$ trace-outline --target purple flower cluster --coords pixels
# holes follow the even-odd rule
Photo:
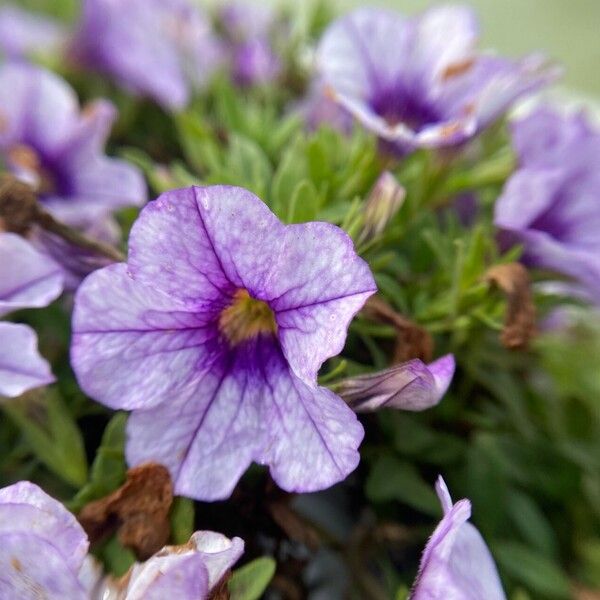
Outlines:
[[[103,575],[92,557],[87,555],[89,544],[86,534],[73,515],[61,504],[30,482],[23,481],[0,490],[0,598],[44,598],[48,600],[102,600],[108,598],[123,600],[135,600],[172,597],[184,600],[203,600],[243,553],[244,543],[240,538],[229,539],[220,534],[208,531],[195,532],[187,545],[173,547],[167,546],[143,563],[134,565],[124,579],[117,581]]]
[[[541,57],[534,56],[515,62],[477,52],[478,24],[472,12],[464,7],[443,6],[430,9],[415,18],[407,18],[397,13],[382,9],[364,8],[358,9],[333,23],[324,34],[317,52],[318,78],[327,96],[335,101],[394,150],[402,153],[418,147],[438,147],[458,144],[468,139],[498,117],[519,97],[535,90],[555,77],[555,70],[547,68]]]
[[[501,239],[506,245],[523,244],[524,250],[523,261],[532,266],[552,270],[572,278],[593,302],[600,303],[600,177],[600,132],[590,125],[582,114],[563,115],[546,108],[539,108],[525,118],[515,122],[512,127],[513,143],[518,157],[519,167],[509,180],[495,207],[495,223],[501,232]]]
[[[325,222],[284,226],[257,197],[240,188],[219,186],[183,189],[165,193],[142,211],[130,234],[128,263],[109,266],[90,275],[78,289],[73,324],[72,362],[81,386],[90,396],[113,408],[133,410],[128,425],[127,459],[131,465],[153,460],[169,467],[177,493],[199,499],[213,500],[227,497],[252,460],[270,467],[273,478],[285,490],[308,491],[323,489],[346,477],[357,466],[363,431],[354,414],[339,397],[316,383],[317,372],[324,360],[341,352],[350,320],[376,288],[367,264],[355,254],[351,241],[343,231]]]

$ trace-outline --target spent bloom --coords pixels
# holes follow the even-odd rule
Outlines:
[[[111,407],[133,411],[128,422],[127,459],[133,465],[152,460],[169,468],[177,493],[206,501],[227,497],[252,460],[269,466],[274,480],[287,491],[321,490],[345,478],[357,466],[363,431],[352,410],[338,396],[316,384],[317,372],[324,360],[341,352],[350,320],[376,288],[368,265],[356,255],[349,237],[334,225],[319,222],[284,226],[257,197],[244,189],[224,186],[186,188],[165,193],[143,209],[130,234],[128,263],[109,266],[91,274],[77,291],[73,321],[72,362],[80,384],[91,397]]]
[[[470,500],[461,500],[453,504],[445,483],[440,476],[435,487],[443,509],[444,516],[429,540],[423,553],[418,575],[408,600],[506,600],[493,558],[478,530],[468,522],[471,512]]]
[[[118,84],[136,94],[152,98],[167,109],[176,110],[184,108],[189,101],[193,88],[204,86],[220,63],[221,47],[211,31],[210,23],[202,11],[188,0],[84,0],[79,25],[71,45],[71,57],[84,67],[96,70],[116,80]]]
[[[342,381],[337,391],[356,412],[370,412],[385,408],[393,408],[410,411],[422,411],[437,405],[445,394],[451,382],[455,368],[455,361],[453,355],[447,355],[427,365],[417,358],[379,372],[351,377]]]
[[[63,276],[61,268],[51,259],[35,250],[26,240],[13,233],[0,232],[0,317],[18,309],[41,307],[45,306],[59,296],[63,287]],[[15,397],[32,388],[48,384],[54,381],[48,363],[38,354],[36,334],[29,326],[7,322],[0,322],[0,396]]]
[[[60,503],[49,496],[36,485],[25,480],[0,490],[0,593],[1,598],[43,598],[50,600],[146,600],[174,597],[184,600],[204,600],[243,553],[244,543],[240,538],[229,539],[219,533],[204,531],[195,532],[188,543],[180,546],[166,546],[145,562],[134,564],[125,576],[118,580],[103,575],[99,566],[88,553],[89,542],[84,530],[71,513]]]
[[[281,62],[274,50],[271,39],[275,32],[276,18],[276,13],[273,8],[260,3],[247,3],[238,1],[227,4],[220,12],[220,20],[224,30],[230,57],[233,79],[240,85],[264,84],[274,80],[281,72]]]
[[[582,114],[561,115],[548,108],[539,108],[523,119],[517,121],[512,125],[513,144],[517,154],[519,167],[508,181],[495,207],[495,224],[500,230],[501,241],[506,244],[521,243],[524,248],[523,261],[530,266],[552,270],[572,278],[592,301],[600,303],[600,181],[600,132],[592,127]]]
[[[0,158],[8,170],[35,189],[42,204],[54,217],[103,241],[113,241],[117,235],[116,226],[110,215],[112,211],[130,205],[141,205],[146,199],[146,189],[140,170],[124,161],[103,155],[103,148],[116,115],[114,107],[108,101],[98,100],[81,110],[75,92],[61,78],[40,67],[10,61],[0,67]],[[62,263],[68,258],[73,262],[75,253],[72,248],[65,249],[34,230],[31,236],[32,242]]]
[[[472,11],[463,7],[443,6],[430,9],[415,17],[408,18],[396,12],[373,8],[360,8],[334,22],[325,32],[317,52],[317,76],[327,88],[329,95],[396,152],[405,152],[417,147],[437,147],[457,144],[469,138],[502,114],[518,97],[535,90],[555,76],[554,70],[546,68],[540,56],[530,56],[518,63],[478,52],[476,46],[479,33],[478,23]]]
[[[21,57],[58,50],[66,39],[66,32],[58,22],[38,14],[31,13],[12,5],[0,6],[0,51],[5,57],[14,58]]]

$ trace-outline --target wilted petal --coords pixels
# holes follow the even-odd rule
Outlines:
[[[19,309],[26,308],[42,307],[47,305],[60,295],[63,285],[63,277],[61,269],[53,260],[37,251],[30,243],[16,234],[0,232],[0,316]]]
[[[469,500],[462,500],[453,505],[444,481],[440,476],[436,485],[436,489],[444,510],[444,517],[432,535],[423,553],[418,575],[410,596],[410,600],[501,600],[506,599],[492,556],[483,539],[475,527],[467,522],[472,511]]]
[[[338,390],[340,394],[356,412],[366,412],[373,411],[383,408],[393,408],[411,411],[422,411],[438,404],[449,387],[456,366],[453,355],[447,355],[427,365],[418,359],[406,362],[381,372],[354,377],[342,381]]]
[[[244,541],[237,537],[230,539],[222,534],[210,531],[198,531],[193,534],[190,543],[202,557],[208,573],[208,585],[210,590],[219,583],[228,570],[230,570],[239,559],[243,553],[244,549]]]

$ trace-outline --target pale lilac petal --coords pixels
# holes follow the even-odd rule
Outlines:
[[[445,483],[440,477],[436,485],[436,489],[444,510],[444,516],[428,542],[423,554],[417,578],[410,596],[411,600],[506,600],[494,561],[484,541],[474,526],[467,522],[472,511],[469,500],[462,500],[453,505]]]
[[[244,541],[238,537],[230,539],[222,534],[210,531],[198,531],[193,534],[190,541],[195,547],[195,551],[201,555],[208,574],[208,586],[210,591],[219,583],[228,570],[230,570],[239,559],[244,551]]]
[[[124,596],[125,600],[164,600],[165,598],[198,599],[206,598],[209,590],[208,583],[208,574],[201,555],[192,552],[181,554],[155,555],[142,564],[136,564],[132,569],[130,576],[130,582]]]
[[[30,389],[52,383],[54,379],[48,364],[39,354],[37,347],[37,338],[34,330],[28,326],[20,324],[0,322],[0,396],[17,397]]]
[[[350,378],[342,383],[340,394],[356,412],[367,412],[374,411],[384,408],[393,408],[411,411],[422,411],[437,405],[447,391],[453,376],[455,368],[455,363],[453,355],[447,355],[427,365],[417,359],[392,367],[386,371]]]
[[[50,497],[36,485],[27,481],[22,481],[0,490],[0,537],[8,533],[20,533],[43,539],[52,544],[62,555],[69,568],[75,573],[79,570],[87,553],[89,544],[86,534],[74,516],[59,502]]]
[[[129,419],[127,457],[130,465],[154,460],[168,466],[175,483],[176,493],[204,500],[214,500],[228,497],[239,478],[252,461],[270,466],[272,476],[280,487],[289,491],[311,491],[325,488],[342,479],[355,468],[359,460],[357,449],[364,433],[354,414],[341,399],[323,388],[310,387],[290,372],[280,352],[270,340],[264,340],[251,347],[236,353],[233,364],[224,363],[220,372],[215,364],[203,377],[195,389],[190,388],[186,397],[152,410],[134,412]]]
[[[19,57],[35,53],[50,51],[56,50],[66,39],[66,31],[59,23],[47,17],[25,11],[15,6],[7,5],[0,8],[0,50],[9,57]]]
[[[15,310],[26,308],[42,307],[47,305],[59,296],[63,287],[63,275],[59,266],[47,256],[39,252],[27,241],[16,234],[0,232],[0,316]]]
[[[114,408],[149,408],[166,401],[172,401],[206,370],[211,368],[211,360],[207,356],[210,350],[210,342],[216,335],[214,327],[207,327],[206,321],[198,311],[192,311],[181,302],[151,287],[139,284],[130,274],[125,264],[116,264],[92,273],[81,285],[77,292],[73,317],[73,334],[71,360],[82,389],[92,397]]]
[[[83,587],[79,582],[76,574],[70,568],[65,558],[50,541],[25,532],[0,534],[0,597],[5,598],[27,600],[33,598],[43,598],[47,600],[89,600]]]

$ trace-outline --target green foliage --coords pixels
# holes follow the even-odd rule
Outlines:
[[[276,569],[276,563],[271,557],[261,557],[234,571],[232,576],[228,583],[231,600],[259,600],[273,577]]]
[[[194,532],[194,523],[195,513],[194,502],[188,498],[180,497],[176,497],[170,511],[171,539],[172,543],[178,545],[187,543]]]

